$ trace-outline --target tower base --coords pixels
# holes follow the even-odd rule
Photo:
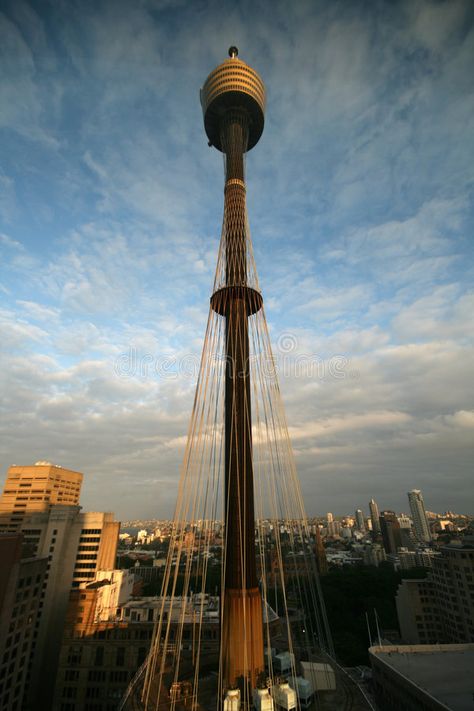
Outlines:
[[[222,651],[224,688],[243,687],[247,685],[247,689],[242,688],[244,695],[256,688],[258,676],[264,671],[263,644],[263,620],[261,594],[259,587],[248,589],[225,589],[224,600],[222,639]]]

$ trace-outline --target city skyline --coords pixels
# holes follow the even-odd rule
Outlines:
[[[468,2],[377,5],[369,12],[357,3],[302,3],[291,9],[277,2],[272,16],[256,7],[249,23],[246,3],[214,5],[196,11],[182,6],[103,2],[99,7],[39,12],[35,4],[7,4],[0,18],[4,46],[8,48],[2,134],[4,153],[0,231],[4,268],[2,277],[4,354],[1,377],[6,406],[2,424],[1,485],[11,464],[28,465],[43,459],[84,473],[84,508],[113,511],[119,516],[172,516],[205,322],[220,220],[220,205],[208,196],[221,190],[221,162],[211,159],[202,139],[196,89],[230,44],[237,44],[262,72],[271,105],[262,154],[249,155],[249,213],[285,406],[308,514],[362,510],[366,516],[372,495],[382,509],[407,510],[406,491],[422,489],[428,510],[474,511],[471,464],[474,414],[467,384],[472,381],[472,247],[468,238],[474,220],[468,191],[474,96],[469,83],[474,43],[472,11]]]

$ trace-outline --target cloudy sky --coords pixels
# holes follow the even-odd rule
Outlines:
[[[474,513],[473,277],[474,5],[470,0],[385,2],[293,2],[66,1],[32,2],[1,2],[0,168],[1,324],[1,482],[9,465],[49,460],[85,473],[82,501],[86,509],[113,510],[121,519],[172,514],[206,320],[221,225],[223,176],[222,156],[206,145],[198,89],[232,43],[240,47],[240,56],[259,71],[269,91],[265,133],[247,159],[249,215],[256,257],[308,514],[351,512],[374,496],[381,506],[407,511],[406,491],[421,487],[428,509]],[[317,369],[286,367],[297,359],[318,364]]]

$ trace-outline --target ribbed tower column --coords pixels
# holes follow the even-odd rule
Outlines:
[[[262,605],[256,569],[254,499],[252,455],[251,394],[250,382],[248,318],[261,308],[262,296],[248,284],[246,193],[244,178],[244,153],[257,142],[263,129],[264,87],[258,75],[237,57],[237,50],[233,47],[229,52],[231,59],[221,65],[208,77],[201,94],[206,130],[211,143],[224,153],[226,170],[223,236],[225,251],[225,277],[210,299],[213,309],[226,319],[225,426],[225,480],[224,503],[225,530],[224,565],[224,588],[222,592],[221,641],[222,676],[224,689],[238,685],[246,699],[249,690],[256,687],[258,675],[264,670]]]

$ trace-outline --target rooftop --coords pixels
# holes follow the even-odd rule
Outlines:
[[[446,644],[438,645],[373,646],[369,649],[370,655],[383,662],[434,698],[453,711],[472,711],[474,686],[472,675],[474,667],[474,644]]]

